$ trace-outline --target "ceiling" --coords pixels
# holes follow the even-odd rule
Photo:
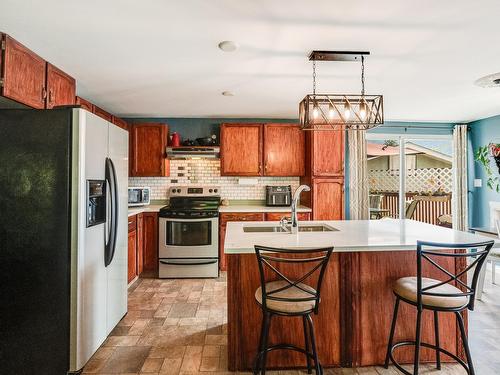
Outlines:
[[[383,94],[386,120],[408,121],[461,122],[500,114],[500,88],[478,88],[473,82],[480,77],[500,71],[499,27],[500,1],[482,0],[481,4],[468,0],[423,0],[410,2],[397,0],[362,1],[228,0],[127,0],[45,1],[1,0],[0,28],[76,78],[78,94],[119,115],[133,117],[244,117],[297,118],[298,101],[312,90],[312,67],[306,56],[313,49],[348,50],[369,50],[371,54],[366,61],[366,94]],[[358,63],[318,62],[318,93],[358,93],[360,89],[360,67]],[[234,40],[241,46],[235,53],[224,53],[216,47],[222,40]],[[221,96],[222,91],[234,91],[233,97]]]

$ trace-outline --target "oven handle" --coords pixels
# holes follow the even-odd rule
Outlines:
[[[167,265],[181,265],[185,266],[194,265],[207,265],[217,263],[218,261],[216,258],[215,260],[211,260],[196,262],[192,262],[186,261],[188,262],[178,261],[168,261],[160,260],[160,263]]]
[[[160,217],[160,220],[176,222],[196,222],[213,221],[218,219],[218,215],[217,217],[204,218],[196,219],[187,219],[169,218],[164,218]]]

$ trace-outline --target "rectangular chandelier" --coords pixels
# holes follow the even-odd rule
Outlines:
[[[303,130],[343,130],[347,129],[360,130],[367,130],[378,126],[384,123],[383,99],[383,95],[353,95],[331,94],[309,94],[299,103],[299,117],[300,125]]]

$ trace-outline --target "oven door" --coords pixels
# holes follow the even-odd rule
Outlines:
[[[218,218],[191,219],[165,218],[159,218],[159,258],[218,258]]]

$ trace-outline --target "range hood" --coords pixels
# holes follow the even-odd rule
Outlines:
[[[181,146],[179,147],[167,147],[166,151],[168,159],[219,159],[220,151],[220,146]]]

